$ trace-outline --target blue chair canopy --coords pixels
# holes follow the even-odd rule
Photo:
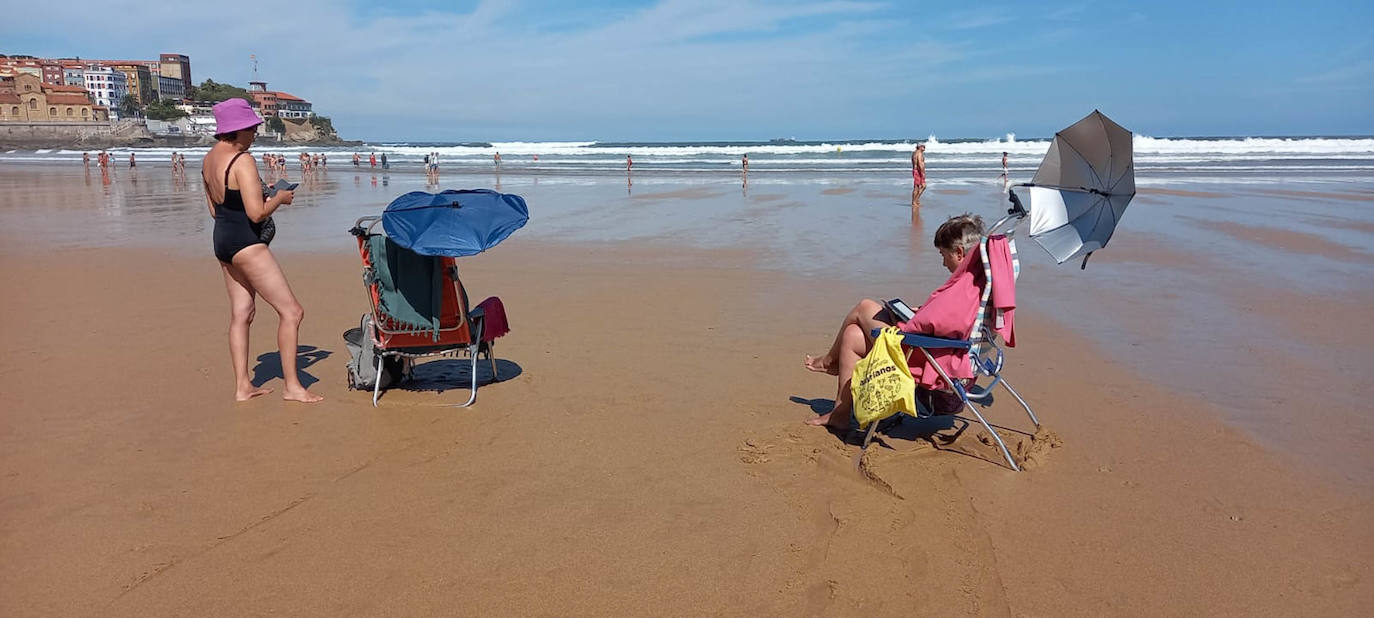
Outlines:
[[[414,191],[401,196],[389,204],[382,215],[382,224],[388,236],[397,244],[421,255],[458,257],[474,255],[497,245],[528,222],[528,208],[523,198],[486,189],[446,190],[436,194]]]

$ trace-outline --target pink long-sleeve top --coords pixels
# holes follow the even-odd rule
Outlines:
[[[911,320],[897,324],[901,331],[951,339],[968,339],[976,315],[985,278],[983,274],[981,254],[975,250],[970,252],[943,284],[933,292],[917,310]],[[967,349],[930,349],[931,356],[952,379],[974,378]],[[937,371],[931,367],[923,354],[916,352],[909,357],[910,370],[920,388],[949,390],[950,386],[944,384]]]
[[[911,320],[898,324],[901,331],[959,340],[969,339],[977,314],[983,288],[986,282],[980,250],[968,251],[965,258],[943,284],[933,292],[917,310]],[[1014,346],[1013,316],[1015,307],[1015,278],[1009,242],[1005,236],[997,235],[988,240],[988,252],[994,284],[989,302],[995,310],[994,317],[998,322],[989,325],[1006,341],[1008,346]],[[974,377],[967,349],[931,349],[931,356],[952,379],[967,379]],[[930,389],[950,389],[922,353],[916,352],[910,357],[910,370],[919,387]]]

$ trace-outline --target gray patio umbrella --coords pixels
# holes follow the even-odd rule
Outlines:
[[[1081,255],[1085,267],[1088,255],[1106,246],[1135,192],[1132,133],[1095,110],[1085,118],[1057,133],[1032,182],[1022,185],[1029,187],[1027,209],[1030,221],[1029,235],[1060,263]]]

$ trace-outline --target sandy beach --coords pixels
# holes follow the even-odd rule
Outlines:
[[[368,394],[346,389],[342,336],[366,308],[348,226],[424,180],[399,174],[379,184],[346,170],[313,182],[281,217],[274,249],[307,313],[301,336],[303,380],[327,400],[309,407],[269,397],[235,405],[225,338],[227,304],[198,187],[175,183],[156,166],[102,185],[72,165],[0,166],[0,282],[10,300],[0,364],[0,615],[431,615],[435,614],[1018,615],[1367,614],[1374,605],[1374,432],[1366,356],[1374,331],[1364,316],[1374,293],[1367,184],[1292,194],[1198,186],[1144,190],[1109,248],[1086,268],[1054,266],[1026,242],[1016,348],[1008,353],[1008,374],[1045,424],[1038,436],[1014,402],[1001,400],[989,413],[1028,469],[1012,473],[966,418],[943,427],[906,423],[862,454],[859,447],[801,421],[828,409],[835,379],[803,371],[801,358],[826,346],[843,312],[864,295],[920,299],[944,279],[929,238],[944,216],[970,209],[992,219],[1004,207],[995,187],[930,192],[920,217],[910,216],[902,183],[849,178],[811,180],[626,177],[446,176],[444,186],[501,188],[529,199],[532,222],[494,251],[463,261],[463,278],[473,297],[501,296],[513,328],[496,346],[500,382],[484,381],[473,409],[447,408],[465,393],[446,387],[467,370],[446,360],[422,368],[416,389],[388,391],[374,410]],[[272,310],[260,302],[250,355],[257,380],[280,389]]]

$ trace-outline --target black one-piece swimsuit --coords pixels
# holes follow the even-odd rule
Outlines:
[[[241,191],[229,189],[227,184],[230,172],[234,163],[243,153],[238,153],[231,160],[225,174],[225,196],[223,202],[215,204],[213,243],[214,254],[223,263],[232,263],[233,256],[243,249],[254,244],[268,244],[259,239],[263,224],[254,222],[247,216],[242,198]]]

